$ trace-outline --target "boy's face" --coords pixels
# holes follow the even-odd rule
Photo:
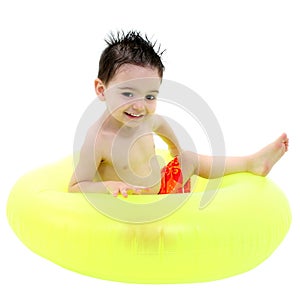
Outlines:
[[[161,81],[157,69],[147,68],[129,64],[127,64],[120,67],[110,82],[105,86],[98,78],[95,83],[96,92],[100,99],[106,101],[107,107],[112,116],[119,122],[121,126],[124,125],[131,127],[137,126],[150,115],[155,113],[157,98]]]

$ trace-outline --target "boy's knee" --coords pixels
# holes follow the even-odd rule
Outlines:
[[[198,173],[198,168],[199,164],[198,159],[198,155],[195,153],[191,151],[183,151],[179,156],[179,160],[183,173],[184,173],[188,176],[197,175]]]

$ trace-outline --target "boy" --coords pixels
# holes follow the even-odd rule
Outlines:
[[[143,38],[138,32],[132,31],[126,34],[118,34],[117,37],[111,36],[107,42],[108,46],[103,52],[100,59],[98,77],[95,81],[95,91],[100,100],[105,102],[107,109],[95,124],[90,127],[80,153],[80,158],[70,182],[69,187],[69,192],[110,193],[116,196],[120,194],[126,197],[130,194],[155,194],[189,192],[189,179],[192,175],[196,175],[207,178],[214,178],[237,172],[250,172],[258,175],[265,176],[288,149],[288,139],[286,134],[282,134],[279,138],[255,154],[242,157],[226,157],[219,169],[212,169],[213,157],[198,154],[180,149],[176,136],[166,121],[160,116],[155,114],[156,103],[163,75],[164,67],[161,61],[161,53],[154,51],[154,45],[147,38]],[[156,156],[153,133],[161,137],[167,143],[170,153],[174,158],[162,171]]]

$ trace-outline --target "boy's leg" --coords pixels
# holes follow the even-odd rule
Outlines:
[[[184,182],[193,175],[200,176],[204,178],[217,178],[226,175],[234,173],[243,172],[248,172],[249,168],[250,161],[248,156],[242,157],[216,157],[204,155],[200,155],[190,151],[184,151],[179,157],[181,167],[183,176],[183,182]]]
[[[274,165],[284,154],[288,149],[289,140],[286,134],[283,134],[273,142],[252,155],[239,157],[215,157],[204,155],[200,155],[190,151],[181,152],[179,159],[183,175],[183,182],[184,182],[193,175],[197,175],[206,178],[215,178],[234,173],[243,172],[250,172],[257,175],[266,176],[270,171]]]
[[[250,170],[251,160],[250,156],[236,157],[215,157],[202,155],[198,155],[199,166],[199,170],[198,175],[205,178],[217,178],[226,175],[242,172],[247,172]]]

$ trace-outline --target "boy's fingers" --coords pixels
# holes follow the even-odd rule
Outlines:
[[[141,194],[143,190],[144,191],[148,191],[152,190],[148,187],[138,187],[140,188],[135,188],[134,191],[136,194]]]
[[[120,193],[123,197],[127,198],[128,196],[128,194],[141,194],[143,190],[145,190],[147,191],[151,189],[147,187],[142,187],[126,186],[127,187],[118,188],[110,191],[114,197],[117,197]]]
[[[134,193],[137,194],[141,194],[142,190],[140,188],[136,188],[135,190],[134,188]]]
[[[120,190],[120,192],[126,199],[128,196],[127,189],[124,188]]]

